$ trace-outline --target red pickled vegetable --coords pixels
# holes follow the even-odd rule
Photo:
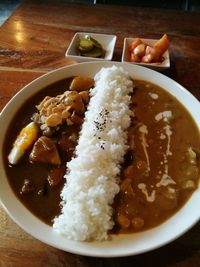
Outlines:
[[[160,50],[161,56],[169,47],[169,40],[167,35],[165,34],[164,34],[161,39],[156,42],[153,47],[159,50]]]
[[[167,35],[165,34],[164,34],[161,39],[156,42],[153,46],[148,45],[141,40],[140,38],[136,38],[132,43],[129,48],[130,54],[130,62],[131,62],[140,63],[138,62],[147,63],[155,63],[164,61],[162,56],[165,51],[169,48],[169,40]]]
[[[136,38],[134,42],[133,40],[133,43],[130,45],[129,50],[132,54],[133,52],[133,51],[138,45],[143,43],[141,39],[140,38]]]
[[[133,53],[131,53],[130,61],[133,62],[140,62],[140,60],[138,56]]]

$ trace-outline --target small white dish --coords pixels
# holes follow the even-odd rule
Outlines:
[[[65,56],[72,60],[74,60],[78,62],[95,61],[99,60],[102,61],[108,60],[108,61],[112,60],[115,45],[116,41],[116,36],[114,35],[101,34],[93,33],[77,32],[74,36],[65,54]],[[89,35],[100,43],[105,51],[105,57],[103,58],[101,58],[87,57],[79,55],[79,52],[77,48],[81,37],[87,36],[85,35]]]
[[[137,62],[139,63],[134,62],[130,62],[130,55],[129,48],[132,43],[136,38],[124,38],[124,43],[122,57],[122,62],[127,62],[131,64],[135,64],[143,66],[156,70],[160,71],[166,69],[170,67],[170,63],[169,50],[168,50],[163,54],[164,60],[160,63],[143,63]],[[152,46],[153,45],[159,40],[151,39],[143,39],[141,38],[142,41],[148,45]]]

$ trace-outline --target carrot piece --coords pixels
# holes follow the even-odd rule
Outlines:
[[[50,172],[47,179],[49,183],[50,186],[53,187],[57,185],[61,182],[63,178],[65,173],[66,173],[66,169],[65,166],[61,166],[57,168],[50,171]]]
[[[132,43],[129,48],[129,50],[132,54],[133,51],[138,45],[143,43],[141,39],[140,38],[136,38]]]
[[[156,42],[153,47],[159,49],[161,52],[162,55],[169,47],[169,40],[167,35],[165,34],[164,34],[161,39]]]

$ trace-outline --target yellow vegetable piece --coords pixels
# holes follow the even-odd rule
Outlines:
[[[17,164],[20,159],[24,154],[27,149],[31,147],[38,137],[39,131],[38,126],[33,122],[32,122],[22,129],[14,143],[10,153],[9,152],[8,159],[9,163],[15,165],[13,164]]]
[[[70,90],[73,91],[83,91],[88,90],[92,87],[94,86],[94,80],[92,78],[86,77],[76,76],[78,77],[73,78],[73,79],[70,85]]]

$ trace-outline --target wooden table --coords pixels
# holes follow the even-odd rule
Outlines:
[[[200,56],[199,52],[200,40],[200,14],[178,11],[103,5],[71,4],[66,4],[56,1],[43,2],[30,1],[22,4],[5,23],[0,29],[0,110],[8,102],[13,95],[29,82],[46,72],[68,64],[74,63],[65,58],[65,52],[75,32],[80,31],[114,34],[118,36],[113,60],[120,61],[121,57],[124,37],[138,36],[146,38],[160,38],[163,33],[167,32],[171,40],[170,52],[171,62],[171,69],[164,73],[171,77],[184,86],[200,100]],[[61,251],[46,245],[28,235],[13,222],[0,206],[0,266],[31,266],[85,266],[116,266],[147,266],[162,267],[166,266],[187,267],[195,267],[200,266],[200,222],[187,233],[172,243],[154,251],[141,255],[131,257],[112,259],[91,258],[75,255]]]

